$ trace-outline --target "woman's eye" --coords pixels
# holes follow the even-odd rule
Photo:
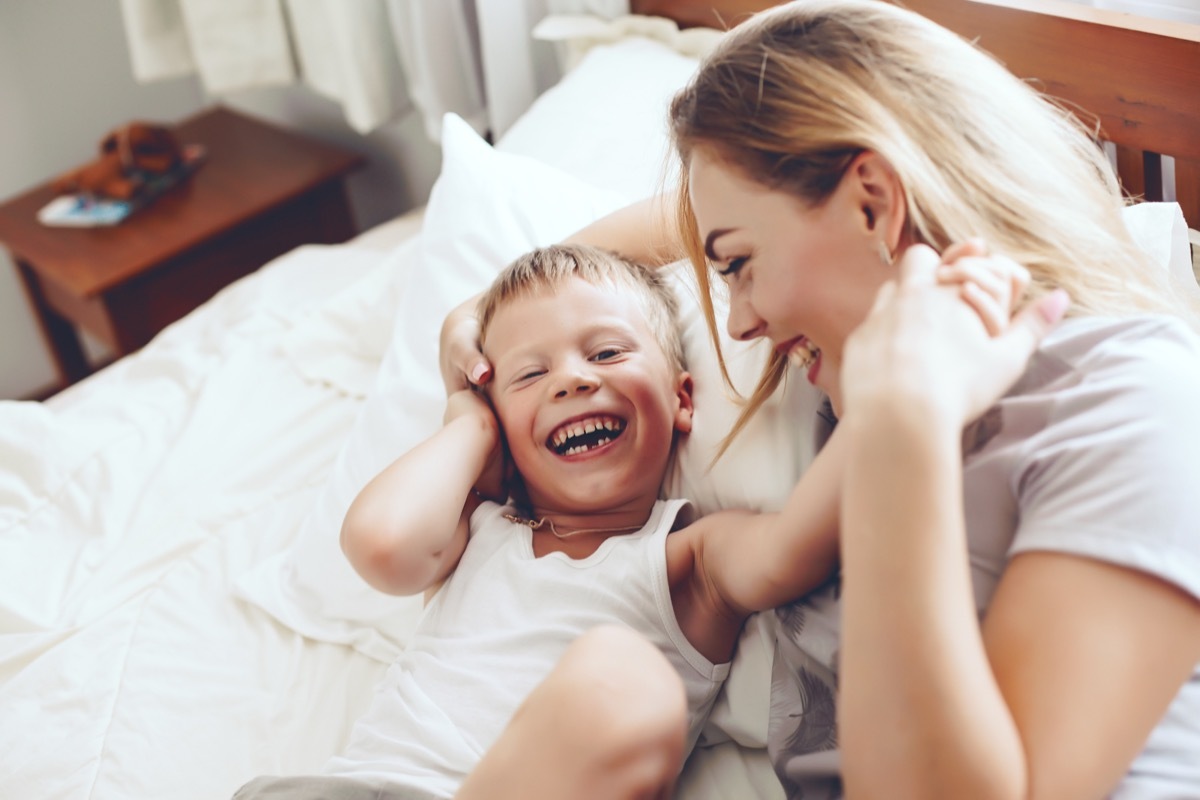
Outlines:
[[[748,257],[738,257],[729,260],[724,268],[717,271],[720,276],[727,278],[734,276],[742,269],[748,260]]]

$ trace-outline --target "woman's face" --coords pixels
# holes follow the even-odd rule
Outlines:
[[[850,332],[864,319],[880,286],[892,274],[879,257],[880,234],[870,211],[871,193],[856,159],[831,196],[821,206],[811,207],[791,194],[762,186],[710,151],[698,147],[689,164],[690,198],[707,255],[728,285],[730,298],[728,330],[735,339],[767,338],[805,372],[809,380],[839,402],[839,375],[843,346]]]

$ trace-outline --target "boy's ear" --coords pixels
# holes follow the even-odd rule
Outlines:
[[[677,379],[676,395],[678,402],[678,407],[675,414],[675,430],[684,433],[691,433],[692,427],[694,410],[693,393],[693,379],[686,371],[680,373]]]

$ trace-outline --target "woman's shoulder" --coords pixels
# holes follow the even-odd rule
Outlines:
[[[1042,463],[1048,454],[1088,451],[1098,462],[1107,458],[1114,464],[1139,454],[1143,466],[1160,462],[1176,463],[1191,458],[1200,446],[1200,337],[1184,320],[1162,315],[1145,315],[1120,318],[1085,317],[1066,320],[1045,339],[1019,380],[991,412],[978,422],[972,452],[1008,445],[1034,463]]]
[[[1046,337],[1039,352],[1068,358],[1078,362],[1104,361],[1124,359],[1134,361],[1156,361],[1168,358],[1200,363],[1200,334],[1195,327],[1179,317],[1162,314],[1141,314],[1124,317],[1092,316],[1072,318],[1064,321]]]
[[[1195,410],[1200,402],[1200,333],[1185,321],[1169,315],[1147,314],[1125,317],[1083,317],[1066,320],[1046,337],[1015,391],[1043,387],[1086,389],[1116,396],[1156,397],[1161,401],[1176,397]]]

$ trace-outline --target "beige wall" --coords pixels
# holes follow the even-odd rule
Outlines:
[[[118,0],[0,0],[0,202],[92,158],[98,141],[109,130],[132,118],[168,122],[183,118],[212,102],[193,77],[141,85],[132,80]],[[350,180],[351,196],[360,228],[366,228],[424,202],[441,163],[438,149],[426,139],[415,115],[392,122],[363,138],[348,128],[335,105],[298,86],[249,92],[220,100],[240,109],[363,152],[370,163]],[[7,254],[0,248],[0,399],[19,399],[39,395],[55,382],[53,367],[27,305],[16,271]]]

